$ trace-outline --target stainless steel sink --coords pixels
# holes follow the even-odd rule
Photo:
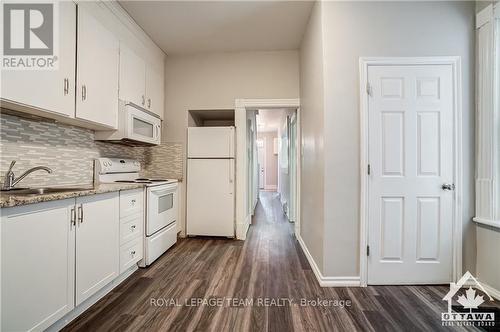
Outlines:
[[[1,194],[8,195],[39,195],[57,193],[62,193],[66,192],[79,191],[92,190],[92,187],[48,187],[46,188],[15,188],[10,190],[0,191]]]

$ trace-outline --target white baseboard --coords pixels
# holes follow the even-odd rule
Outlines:
[[[361,287],[359,276],[333,277],[329,277],[323,276],[321,272],[309,251],[305,243],[299,234],[296,234],[299,243],[308,261],[312,268],[317,280],[321,287]]]
[[[44,331],[60,331],[89,308],[110,292],[129,277],[136,271],[138,270],[138,266],[134,265],[111,282],[103,288],[79,305],[73,309],[63,317],[48,328]]]
[[[500,290],[496,289],[477,278],[478,281],[487,293],[491,296],[497,300],[500,300]],[[477,285],[476,285],[474,281],[470,280],[466,281],[462,287],[468,288],[466,287],[471,287],[476,288]]]
[[[483,287],[486,292],[491,296],[497,300],[500,300],[500,290],[497,289],[479,280],[479,281]]]

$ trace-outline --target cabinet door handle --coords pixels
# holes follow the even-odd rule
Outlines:
[[[145,104],[145,97],[146,96],[142,95],[142,106],[146,105]]]
[[[151,98],[148,98],[148,108],[151,108]]]
[[[65,96],[68,95],[69,91],[69,80],[68,78],[64,78],[64,94]]]
[[[71,210],[71,225],[76,226],[76,212],[75,207],[72,207]]]
[[[84,217],[83,206],[81,203],[78,207],[78,219],[79,223],[83,223]]]
[[[87,92],[86,85],[82,85],[82,101],[85,101],[87,98]]]

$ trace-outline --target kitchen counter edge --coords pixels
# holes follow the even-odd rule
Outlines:
[[[132,184],[128,183],[113,184],[101,184],[87,190],[70,191],[37,195],[11,195],[2,193],[0,196],[0,208],[8,208],[31,204],[33,204],[57,200],[62,200],[76,197],[93,195],[119,191],[130,190],[144,188],[144,185],[135,183]]]

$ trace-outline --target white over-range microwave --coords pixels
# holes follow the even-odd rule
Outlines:
[[[118,128],[118,130],[96,131],[95,136],[95,140],[120,142],[133,145],[159,145],[161,142],[161,119],[157,116],[131,103],[120,101]]]

